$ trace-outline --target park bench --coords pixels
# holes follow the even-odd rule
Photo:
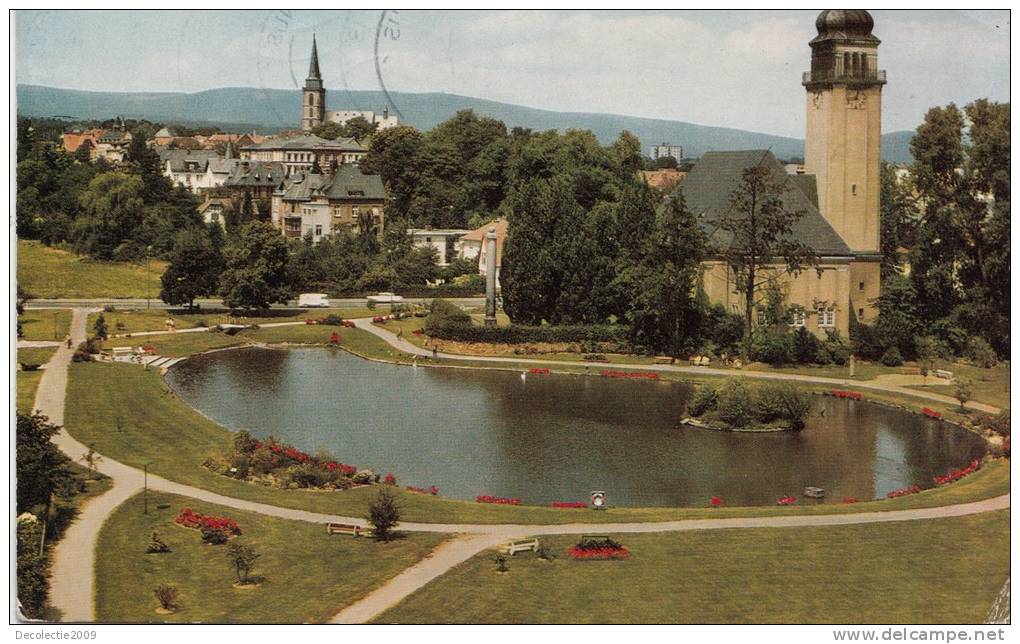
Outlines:
[[[950,371],[938,369],[933,372],[936,377],[941,378],[947,380],[953,380],[953,373]]]
[[[328,535],[339,534],[348,534],[354,537],[365,536],[371,536],[373,532],[372,528],[364,527],[352,524],[347,524],[330,522],[326,524],[326,530]]]
[[[583,360],[589,362],[608,362],[607,357],[603,354],[586,354],[583,356]]]
[[[705,356],[696,356],[692,358],[691,357],[690,362],[691,366],[709,366],[711,361],[709,357]]]
[[[672,364],[673,358],[669,356],[657,356],[653,359],[655,364]]]
[[[520,541],[510,541],[504,548],[505,553],[513,557],[518,552],[523,552],[530,551],[537,552],[539,547],[539,540],[536,538],[533,539]]]

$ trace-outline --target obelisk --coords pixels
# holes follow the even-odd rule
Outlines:
[[[494,227],[491,226],[486,236],[486,305],[484,322],[485,326],[496,326],[496,232]]]

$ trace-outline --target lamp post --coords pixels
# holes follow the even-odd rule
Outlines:
[[[146,309],[150,308],[151,304],[151,259],[152,245],[147,246],[146,261],[146,275],[147,297],[147,302]]]
[[[151,460],[147,460],[143,462],[144,481],[143,486],[143,514],[148,514],[147,491],[147,473],[148,467],[154,462]]]

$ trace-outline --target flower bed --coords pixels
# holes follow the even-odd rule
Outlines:
[[[858,502],[858,499],[855,497],[844,497],[842,501],[845,504],[854,504]]]
[[[601,372],[601,376],[605,377],[616,378],[639,379],[647,379],[656,380],[660,377],[658,373],[650,372],[625,372],[609,370],[605,370]]]
[[[438,495],[439,488],[434,485],[427,489],[423,488],[414,486],[407,486],[404,488],[408,491],[415,493],[423,494]]]
[[[603,539],[583,539],[577,544],[571,547],[568,551],[568,555],[575,560],[597,560],[622,559],[629,556],[629,552],[625,547],[609,538]]]
[[[717,496],[712,496],[710,500],[710,505],[713,507],[720,507],[724,505],[724,502],[722,498]]]
[[[777,499],[777,504],[782,506],[789,505],[796,503],[796,497],[792,496],[785,496]]]
[[[489,495],[478,495],[475,500],[479,503],[499,504],[506,505],[520,505],[522,501],[518,498],[497,497]]]
[[[955,470],[941,476],[936,476],[933,480],[936,485],[942,485],[954,482],[980,469],[981,465],[979,460],[975,459],[966,467]]]
[[[414,329],[416,330],[412,330],[412,334],[416,336],[420,336],[424,335],[424,330],[422,329]]]
[[[240,535],[241,531],[236,521],[226,517],[218,517],[203,515],[194,512],[189,508],[184,508],[176,518],[174,522],[185,527],[202,530],[205,529],[218,530],[231,535]]]
[[[921,492],[921,488],[917,485],[912,486],[891,491],[887,494],[887,498],[896,498],[909,495],[914,494]]]
[[[941,420],[942,418],[942,414],[931,409],[927,407],[923,407],[921,411],[923,415],[934,419]]]
[[[333,461],[322,461],[292,446],[271,441],[264,443],[260,441],[255,441],[255,448],[258,449],[264,447],[276,454],[292,461],[298,464],[306,464],[330,471],[337,471],[345,475],[352,476],[358,471],[355,466]]]
[[[385,323],[386,318],[383,316],[375,316],[372,318],[372,322],[377,324],[381,324]]]
[[[588,502],[568,502],[556,501],[552,503],[552,508],[559,508],[563,509],[568,508],[588,508]]]
[[[529,373],[533,374],[537,374],[546,375],[550,374],[550,369],[546,368],[530,368]]]
[[[831,390],[829,395],[839,398],[844,398],[854,400],[862,400],[862,393],[853,391],[841,390]]]
[[[342,325],[343,326],[347,328],[356,328],[356,323],[352,320],[343,320]]]

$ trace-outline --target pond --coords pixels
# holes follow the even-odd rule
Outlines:
[[[715,432],[678,425],[693,386],[674,383],[563,375],[540,375],[488,370],[417,368],[370,362],[338,350],[246,348],[200,355],[180,363],[166,375],[168,382],[186,402],[229,429],[247,429],[260,438],[272,435],[309,453],[328,448],[342,461],[383,473],[393,472],[400,485],[439,486],[441,495],[468,500],[482,494],[520,498],[528,504],[587,500],[590,490],[606,490],[610,504],[638,506],[705,506],[712,495],[721,496],[728,505],[769,505],[785,494],[801,497],[805,485],[824,488],[831,503],[851,496],[861,500],[883,497],[891,490],[916,484],[929,488],[932,479],[985,454],[983,441],[975,435],[922,417],[867,403],[818,396],[815,413],[802,432],[757,434]]]

